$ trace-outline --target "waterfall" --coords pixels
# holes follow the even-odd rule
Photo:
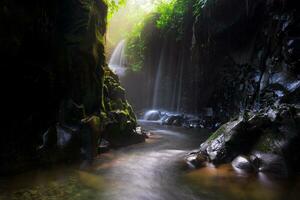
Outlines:
[[[164,58],[164,47],[161,51],[161,53],[158,67],[155,79],[154,91],[153,96],[153,102],[152,107],[156,109],[158,108],[158,101],[160,97],[159,90],[160,92],[161,82],[161,78],[163,65],[164,63],[163,64]]]
[[[183,55],[180,63],[179,81],[179,88],[177,96],[177,102],[176,111],[178,112],[180,111],[181,103],[182,89],[183,75],[184,61],[184,57]]]
[[[183,51],[177,58],[177,59],[173,57],[173,53],[171,49],[165,47],[169,45],[165,43],[162,48],[160,53],[159,62],[157,68],[154,86],[152,106],[153,109],[162,109],[170,111],[177,112],[181,111],[182,102],[183,84],[184,86],[183,79],[185,63]]]
[[[116,48],[115,48],[109,61],[109,68],[115,73],[119,76],[123,76],[125,74],[126,68],[125,48],[126,45],[125,40],[121,40],[118,44]]]

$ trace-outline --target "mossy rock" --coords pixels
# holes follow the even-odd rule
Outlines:
[[[273,153],[282,155],[283,153],[284,144],[286,143],[286,140],[283,134],[278,131],[270,130],[272,129],[266,129],[259,139],[253,148],[254,151],[259,151],[265,153]]]
[[[222,125],[220,128],[219,128],[213,133],[211,135],[207,140],[207,142],[209,142],[215,139],[225,132],[226,130],[227,124]]]
[[[119,80],[117,75],[115,74],[106,66],[104,69],[104,103],[106,110],[106,114],[105,119],[106,117],[104,136],[105,139],[110,142],[111,145],[115,147],[127,145],[139,141],[144,141],[144,138],[135,133],[135,129],[137,124],[135,115],[131,106],[128,102],[125,97],[125,89],[120,85]]]
[[[208,157],[210,161],[216,164],[227,162],[231,162],[238,154],[243,153],[249,150],[253,146],[253,142],[256,140],[257,136],[255,133],[249,132],[247,130],[247,124],[241,117],[236,120],[229,122],[223,125],[208,138],[205,142],[201,144],[200,148],[200,152]]]
[[[112,92],[111,93],[112,96],[110,97],[113,99],[120,99],[124,101],[126,100],[125,97],[125,89],[123,87],[119,86],[115,87],[114,87]]]
[[[126,108],[124,105],[122,100],[121,99],[117,99],[115,100],[110,100],[109,105],[110,103],[110,109],[113,110],[125,110]]]

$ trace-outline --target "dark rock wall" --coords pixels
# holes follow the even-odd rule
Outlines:
[[[163,35],[155,28],[154,33],[154,45],[147,47],[146,60],[143,71],[148,77],[143,77],[144,82],[150,81],[153,86],[161,60],[159,55],[163,55],[162,79],[160,83],[161,90],[159,103],[162,109],[200,114],[203,108],[209,107],[213,109],[213,121],[224,123],[206,142],[202,143],[198,151],[191,153],[186,160],[196,166],[201,166],[208,162],[219,164],[233,162],[233,167],[250,169],[255,171],[270,172],[285,175],[299,170],[300,158],[299,154],[300,138],[299,118],[300,90],[300,24],[299,5],[293,0],[210,0],[204,1],[200,0],[203,5],[198,16],[193,16],[194,6],[184,17],[184,29],[181,39],[173,32]],[[172,96],[177,96],[178,82],[181,82],[182,90],[179,103],[174,107]],[[179,78],[180,66],[183,66],[183,75]],[[151,103],[145,102],[144,107],[151,107]],[[152,87],[148,96],[154,95]],[[134,95],[128,87],[129,95]]]
[[[220,2],[208,1],[201,14],[195,24],[195,30],[196,45],[194,48],[196,55],[195,56],[202,75],[201,82],[199,86],[199,90],[205,92],[209,98],[202,98],[199,105],[206,105],[210,101],[211,106],[216,105],[215,110],[222,111],[231,115],[236,114],[240,111],[249,108],[256,109],[267,105],[262,104],[271,99],[271,96],[266,97],[266,90],[272,88],[274,97],[276,97],[274,86],[276,83],[284,95],[293,95],[289,94],[299,89],[299,72],[295,69],[299,68],[299,55],[297,41],[297,34],[299,37],[299,16],[297,8],[293,1],[222,1]],[[288,84],[293,84],[296,86],[289,91],[286,91]],[[286,48],[289,41],[294,45],[290,47]],[[286,54],[288,48],[290,48],[291,54]],[[275,74],[276,77],[271,78]]]
[[[23,170],[39,160],[38,146],[43,143],[43,149],[49,146],[57,150],[62,136],[69,135],[77,141],[71,144],[77,144],[76,151],[84,146],[92,146],[99,137],[99,131],[104,129],[104,113],[110,112],[105,107],[106,100],[103,96],[105,59],[104,54],[104,36],[106,28],[107,5],[101,0],[55,0],[51,1],[41,0],[20,1],[16,0],[5,0],[0,2],[0,19],[1,23],[0,38],[1,69],[6,72],[2,74],[2,91],[5,120],[2,127],[0,145],[0,171]],[[134,114],[130,113],[133,121],[130,127],[134,129],[135,123]],[[46,133],[43,140],[42,134]],[[96,150],[86,150],[91,152]]]
[[[160,59],[160,55],[164,55],[163,80],[160,85],[162,89],[160,103],[162,108],[173,110],[179,110],[175,107],[180,107],[181,111],[199,113],[206,107],[212,107],[217,118],[224,122],[233,116],[246,109],[260,109],[268,100],[274,102],[277,94],[291,95],[298,94],[299,89],[299,46],[298,42],[299,32],[299,9],[294,0],[278,1],[251,1],[225,0],[221,1],[209,0],[204,3],[199,16],[193,16],[193,6],[185,15],[183,24],[184,30],[180,40],[173,32],[163,36],[156,28],[152,32],[153,44],[147,47],[145,56],[146,62],[141,73],[145,75],[142,82],[149,82],[154,85]],[[149,94],[145,96],[145,102],[133,103],[133,107],[146,108],[151,108],[154,89],[144,86],[136,91],[146,90]],[[177,99],[172,99],[173,94],[178,97],[178,83],[181,79],[182,90],[179,104]],[[127,80],[124,80],[125,88],[129,90],[129,98],[137,94],[131,91],[130,87],[126,87]],[[179,79],[180,66],[183,66],[183,76]],[[274,87],[281,87],[281,92],[275,91]],[[295,101],[295,96],[286,98]],[[266,93],[271,88],[272,94]],[[287,87],[293,88],[287,92]]]
[[[265,172],[271,172],[283,175],[299,170],[299,128],[298,124],[299,116],[299,94],[300,86],[299,61],[300,55],[299,48],[300,24],[299,7],[295,1],[241,1],[229,0],[227,1],[207,1],[200,15],[195,22],[195,44],[193,48],[193,56],[201,72],[199,90],[204,92],[206,98],[201,98],[198,104],[213,107],[216,115],[225,121],[234,116],[240,115],[239,119],[232,120],[219,128],[207,141],[201,144],[196,160],[203,165],[203,160],[217,164],[230,162],[237,156],[233,163],[233,167]],[[241,165],[248,162],[246,167]]]

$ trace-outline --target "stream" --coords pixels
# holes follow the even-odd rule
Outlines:
[[[183,160],[185,154],[194,149],[209,136],[209,131],[204,129],[189,129],[177,127],[163,126],[153,122],[140,121],[141,126],[150,132],[150,135],[146,142],[114,150],[101,154],[94,164],[90,169],[80,170],[78,165],[70,166],[57,166],[33,171],[17,175],[8,179],[0,178],[0,200],[36,200],[58,200],[62,199],[67,200],[99,200],[103,199],[108,200],[167,200],[220,199],[224,200],[235,199],[265,200],[290,199],[295,199],[300,192],[299,178],[294,178],[293,180],[281,179],[274,177],[270,177],[264,174],[245,174],[234,169],[229,165],[222,165],[217,168],[210,166],[195,170],[189,169]]]

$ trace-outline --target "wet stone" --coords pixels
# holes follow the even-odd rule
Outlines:
[[[192,152],[188,154],[185,158],[185,160],[188,166],[192,168],[196,168],[204,166],[206,161],[207,161],[207,157],[200,152],[194,151],[196,152]]]
[[[234,168],[236,168],[246,171],[252,171],[253,169],[253,167],[250,161],[248,160],[250,159],[245,156],[239,155],[241,156],[236,157],[232,162],[233,163],[231,163]]]

